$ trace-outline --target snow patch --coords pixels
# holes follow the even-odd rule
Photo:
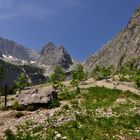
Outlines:
[[[33,64],[37,62],[36,61],[32,61],[29,63]]]
[[[2,53],[3,58],[6,58],[7,56],[3,54]]]

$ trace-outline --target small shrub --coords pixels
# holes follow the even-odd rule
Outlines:
[[[33,85],[31,84],[33,83],[29,83],[28,80],[28,79],[25,73],[21,73],[18,77],[16,81],[14,81],[14,82],[16,89],[18,89],[20,91],[26,87]]]
[[[119,81],[123,82],[124,81],[128,81],[128,78],[127,80],[126,75],[122,74],[117,75],[119,76]]]
[[[10,129],[8,129],[3,133],[5,133],[6,139],[7,140],[16,140],[16,139],[13,133]]]
[[[1,108],[0,106],[0,110],[5,111],[6,111],[10,108],[8,107],[2,106]]]
[[[138,71],[135,75],[134,73],[133,80],[135,84],[139,89],[140,85],[140,73]]]
[[[54,100],[49,103],[47,108],[52,109],[50,108],[55,108],[60,106],[60,103],[59,99],[56,99]]]
[[[54,70],[54,72],[52,75],[51,73],[50,80],[53,84],[57,84],[65,80],[66,78],[66,76],[64,68],[60,66],[56,66]]]
[[[84,70],[83,66],[80,64],[77,66],[77,69],[72,71],[71,76],[71,80],[70,84],[75,87],[76,87],[77,91],[77,93],[80,93],[80,89],[79,85],[80,81],[83,81],[87,79],[87,75]]]
[[[70,110],[69,105],[66,105],[64,106],[63,107],[64,110],[69,110],[69,108]]]
[[[101,66],[97,65],[96,66],[92,71],[92,77],[96,79],[97,80],[107,79],[106,80],[109,78],[110,78],[113,73],[113,69],[110,65],[110,67]]]
[[[15,118],[19,118],[23,116],[24,116],[22,112],[18,112],[15,114]]]
[[[21,105],[17,102],[16,101],[12,108],[18,111],[22,111],[26,109],[25,108],[23,105]]]
[[[59,99],[62,100],[70,100],[75,98],[77,94],[75,93],[77,92],[72,92],[64,91],[59,95]]]
[[[34,105],[28,105],[26,108],[27,111],[35,111],[36,109]]]

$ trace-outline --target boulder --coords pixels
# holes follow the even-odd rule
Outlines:
[[[17,97],[17,101],[20,105],[29,106],[27,105],[40,104],[47,104],[56,99],[57,99],[57,92],[52,88],[47,88],[43,87],[41,88],[33,88],[22,91]]]

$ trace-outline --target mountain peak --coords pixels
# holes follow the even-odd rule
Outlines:
[[[45,45],[41,51],[41,56],[39,62],[41,62],[41,64],[49,65],[54,66],[59,65],[67,69],[72,64],[72,60],[66,49],[65,50],[64,46],[61,45],[60,47],[56,47],[53,42],[50,42],[46,45]]]
[[[49,42],[48,44],[43,47],[41,51],[41,55],[46,55],[47,54],[56,48],[56,47],[53,42]]]

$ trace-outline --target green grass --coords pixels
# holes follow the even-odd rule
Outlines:
[[[140,139],[140,115],[137,111],[140,107],[140,96],[134,94],[128,91],[127,92],[123,92],[119,90],[113,89],[109,89],[102,87],[95,87],[85,90],[81,90],[81,94],[77,94],[73,92],[68,93],[61,93],[61,100],[70,100],[70,106],[64,106],[61,111],[56,113],[51,117],[46,120],[46,124],[37,126],[29,133],[27,128],[23,131],[21,131],[25,129],[18,129],[19,131],[15,134],[13,134],[15,138],[21,136],[23,140],[30,138],[30,140],[36,139],[43,140],[52,140],[56,138],[57,134],[61,134],[59,139],[64,138],[68,140],[119,140],[120,138],[127,139]],[[59,118],[68,118],[72,118],[68,121],[59,123]],[[26,125],[30,128],[33,125],[31,124]],[[37,135],[33,135],[33,133],[37,133]]]

